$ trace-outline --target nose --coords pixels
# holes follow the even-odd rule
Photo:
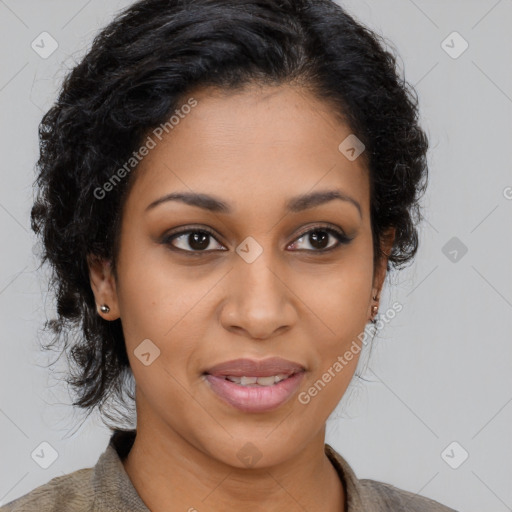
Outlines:
[[[248,263],[241,258],[235,262],[235,266],[229,275],[228,295],[223,303],[220,318],[221,322],[225,329],[242,334],[253,339],[264,340],[275,336],[291,328],[296,321],[297,314],[290,282],[286,283],[287,277],[283,270],[279,270],[279,266],[272,262],[268,250],[263,252],[253,263]]]

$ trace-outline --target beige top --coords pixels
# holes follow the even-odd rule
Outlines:
[[[66,475],[56,477],[26,494],[0,508],[0,512],[150,512],[138,494],[123,466],[122,460],[129,452],[135,438],[135,431],[125,431],[115,430],[107,447],[94,467],[81,469]],[[336,469],[345,488],[346,501],[345,506],[347,512],[456,512],[455,510],[442,505],[435,501],[397,488],[388,484],[366,479],[359,480],[347,462],[329,445],[325,443],[325,452]]]

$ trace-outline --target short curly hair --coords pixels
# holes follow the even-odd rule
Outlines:
[[[73,405],[90,411],[96,407],[115,423],[120,418],[134,420],[123,407],[135,402],[133,393],[128,393],[129,403],[123,398],[131,373],[120,319],[111,322],[99,317],[90,283],[87,257],[89,253],[110,260],[115,270],[123,205],[137,169],[100,200],[96,193],[131,156],[152,129],[164,123],[193,88],[210,86],[233,92],[253,83],[268,85],[298,84],[332,107],[333,113],[344,119],[366,148],[364,153],[369,171],[371,222],[375,264],[381,255],[381,243],[387,228],[395,227],[395,237],[387,267],[401,268],[413,258],[419,245],[416,224],[422,219],[419,200],[427,185],[427,137],[419,125],[418,98],[414,88],[397,72],[397,56],[385,47],[385,39],[363,26],[332,0],[140,0],[125,9],[95,37],[91,48],[65,78],[55,104],[44,116],[39,127],[40,149],[35,186],[37,193],[31,213],[32,230],[42,238],[43,253],[41,263],[49,262],[53,271],[49,286],[55,290],[58,318],[49,321],[54,343],[61,342],[71,364],[66,382],[78,393]],[[70,344],[69,335],[75,329],[75,341]],[[111,417],[107,404],[118,414]]]

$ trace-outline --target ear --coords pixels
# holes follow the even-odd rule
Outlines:
[[[98,314],[103,318],[110,321],[118,319],[120,317],[118,301],[115,278],[112,271],[111,262],[92,254],[87,255],[87,262],[89,270],[89,274],[91,287],[94,294],[97,307]],[[102,305],[106,305],[110,308],[110,312],[102,312],[100,308]]]
[[[388,229],[381,235],[381,249],[384,253],[376,265],[373,281],[371,303],[370,312],[373,306],[378,306],[382,288],[387,272],[387,266],[389,258],[393,245],[395,239],[396,229],[393,227]],[[370,320],[376,315],[370,313]],[[376,296],[376,300],[372,299]]]

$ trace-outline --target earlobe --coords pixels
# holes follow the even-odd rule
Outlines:
[[[103,318],[110,321],[114,320],[120,317],[117,297],[115,277],[113,275],[110,262],[95,255],[91,254],[87,256],[87,262],[89,270],[90,284],[96,301],[98,314]]]
[[[378,311],[380,296],[383,285],[387,272],[387,266],[389,258],[393,245],[396,231],[394,227],[384,232],[381,238],[381,247],[383,253],[378,263],[374,278],[372,293],[372,302],[370,320],[375,324],[375,317]]]

